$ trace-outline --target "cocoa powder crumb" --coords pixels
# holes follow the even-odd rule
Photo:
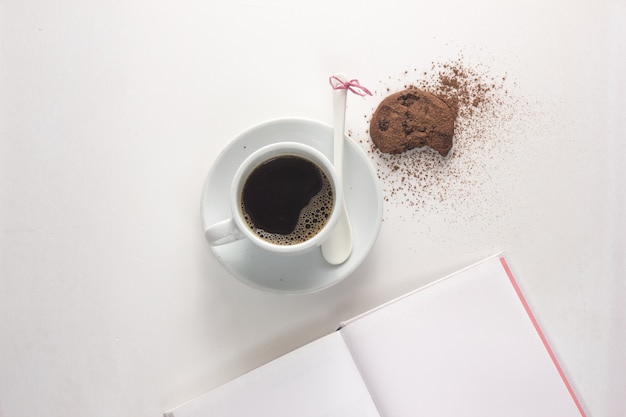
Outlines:
[[[507,123],[515,112],[516,99],[509,93],[509,79],[507,75],[493,75],[485,64],[471,65],[462,55],[457,59],[446,62],[434,62],[429,70],[404,71],[396,80],[404,83],[404,89],[419,89],[434,95],[444,101],[455,113],[453,146],[445,157],[438,153],[415,148],[399,154],[383,153],[372,141],[366,149],[374,163],[385,194],[385,202],[413,208],[414,218],[422,209],[448,210],[464,204],[469,200],[481,198],[479,190],[491,181],[489,169],[507,149]],[[375,95],[386,95],[391,91],[398,91],[396,87],[385,85]],[[364,116],[370,128],[367,132],[373,133],[371,125],[374,108],[371,113]],[[482,201],[477,205],[486,207],[494,202]],[[462,221],[469,219],[456,219]]]

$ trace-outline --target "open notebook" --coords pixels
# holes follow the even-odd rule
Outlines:
[[[508,416],[532,417],[585,417],[585,413],[521,292],[504,257],[493,257],[417,290],[343,323],[338,331],[316,340],[165,413],[165,417],[240,417],[251,416],[286,417],[366,417],[465,416],[498,417]]]

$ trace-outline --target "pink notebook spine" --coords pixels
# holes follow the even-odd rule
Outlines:
[[[582,417],[586,417],[585,412],[565,374],[547,340],[533,313],[509,267],[504,257],[500,257],[500,261],[513,287],[541,340],[560,376]]]

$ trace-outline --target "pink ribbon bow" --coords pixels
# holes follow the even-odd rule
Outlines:
[[[329,82],[331,86],[334,90],[344,89],[348,90],[357,95],[361,96],[370,95],[371,97],[372,93],[368,89],[360,85],[359,81],[355,79],[348,81],[343,81],[335,76],[329,77]]]

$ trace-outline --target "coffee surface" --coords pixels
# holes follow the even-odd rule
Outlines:
[[[272,243],[282,245],[290,245],[304,242],[318,233],[327,222],[333,207],[333,191],[329,179],[316,164],[302,157],[289,155],[277,157],[267,161],[255,168],[245,182],[242,193],[242,208],[246,222],[251,229],[262,238]]]

